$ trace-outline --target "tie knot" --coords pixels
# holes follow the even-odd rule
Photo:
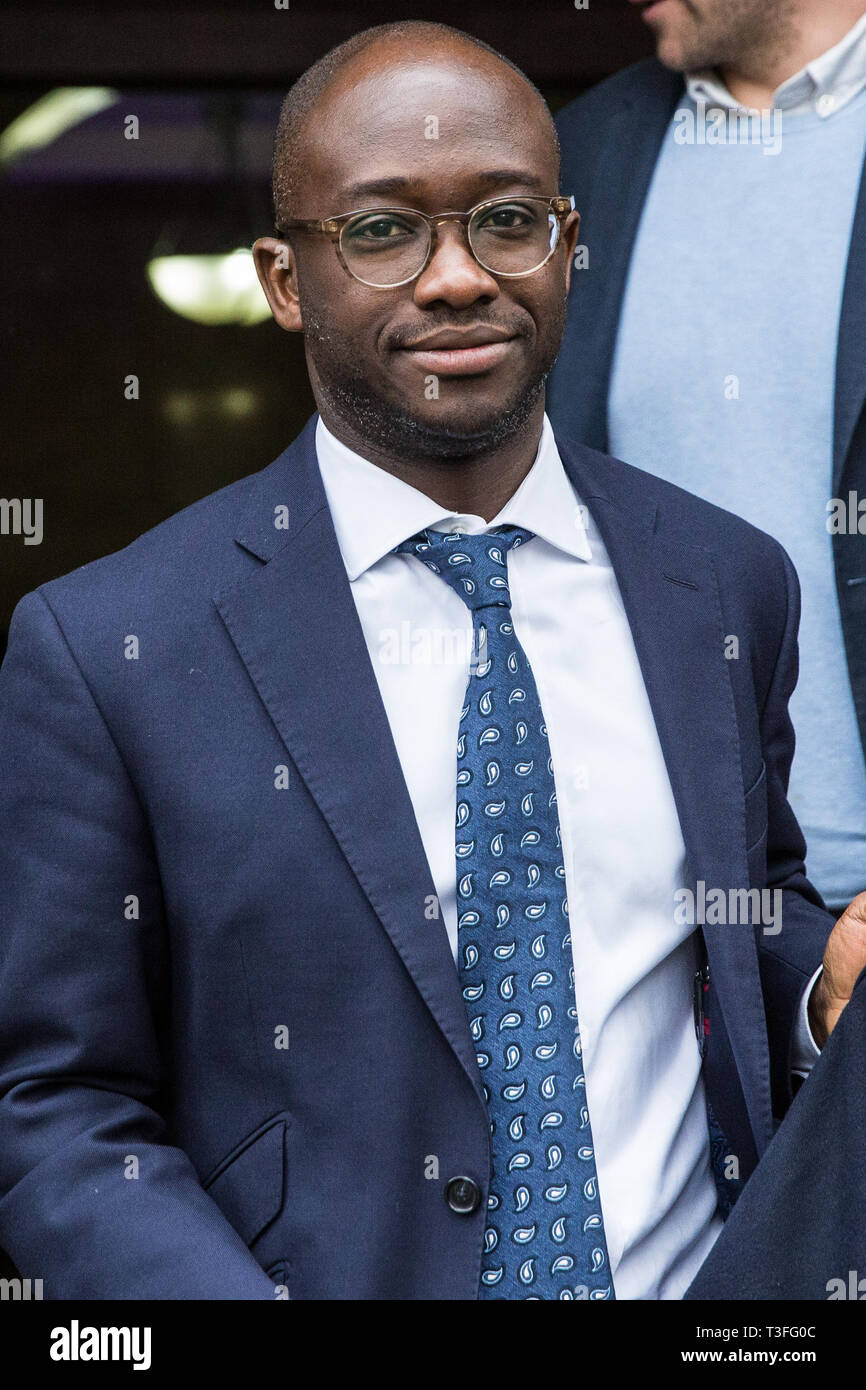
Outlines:
[[[449,585],[473,612],[489,606],[510,607],[511,600],[508,582],[507,551],[531,539],[534,533],[516,526],[503,525],[489,532],[478,533],[444,532],[428,528],[396,546],[393,553],[414,554]]]

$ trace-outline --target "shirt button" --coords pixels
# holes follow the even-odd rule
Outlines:
[[[829,93],[824,93],[818,99],[816,103],[816,109],[819,115],[823,116],[827,116],[833,112],[836,107],[836,97]]]
[[[471,1178],[464,1176],[456,1176],[449,1180],[445,1188],[445,1199],[450,1209],[454,1212],[461,1215],[470,1215],[478,1208],[481,1202],[481,1192],[479,1187]]]

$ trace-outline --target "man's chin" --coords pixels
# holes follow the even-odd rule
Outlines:
[[[661,64],[671,71],[683,74],[701,70],[712,66],[711,62],[704,59],[703,55],[686,47],[673,36],[669,41],[658,42],[656,46],[656,57]]]
[[[663,65],[673,71],[683,72],[710,65],[701,61],[695,61],[698,57],[696,40],[697,36],[689,17],[681,13],[666,16],[664,12],[669,9],[669,5],[659,6],[660,12],[657,19],[650,17],[645,23],[654,40],[656,57]]]
[[[465,412],[443,413],[432,416],[401,411],[394,415],[394,420],[399,433],[419,445],[427,444],[426,452],[457,457],[483,452],[494,444],[502,431],[502,423],[511,420],[512,409],[477,411],[468,416]]]
[[[490,452],[502,446],[526,426],[543,392],[545,378],[523,389],[518,396],[499,402],[449,404],[446,400],[430,403],[430,408],[423,411],[415,409],[404,401],[386,402],[354,384],[331,387],[328,391],[331,405],[347,424],[376,450],[419,459],[463,459]]]

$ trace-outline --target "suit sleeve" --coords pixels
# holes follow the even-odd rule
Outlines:
[[[778,546],[784,577],[786,620],[779,652],[761,715],[761,740],[767,778],[768,833],[766,887],[781,890],[781,929],[776,936],[758,932],[758,948],[770,1048],[774,1115],[783,1116],[792,1098],[791,1072],[799,1009],[805,988],[821,962],[826,940],[835,922],[805,872],[806,842],[786,795],[796,739],[787,706],[799,675],[797,637],[800,607],[799,583],[793,565],[784,550]]]
[[[170,1142],[160,1105],[165,1081],[161,1058],[169,1017],[169,957],[159,877],[147,821],[119,751],[45,598],[37,590],[17,605],[0,679],[0,1242],[26,1277],[43,1278],[45,1297],[56,1299],[271,1299],[274,1285],[201,1185],[189,1157]]]

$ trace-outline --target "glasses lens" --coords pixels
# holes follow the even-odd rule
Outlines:
[[[345,261],[352,274],[365,283],[381,287],[396,285],[409,279],[419,272],[426,258],[429,242],[429,228],[424,219],[406,211],[373,210],[359,215],[343,225],[340,243]]]
[[[476,257],[484,267],[496,274],[519,275],[535,270],[546,260],[557,243],[559,232],[558,223],[546,200],[517,199],[480,208],[469,222],[469,240]]]

